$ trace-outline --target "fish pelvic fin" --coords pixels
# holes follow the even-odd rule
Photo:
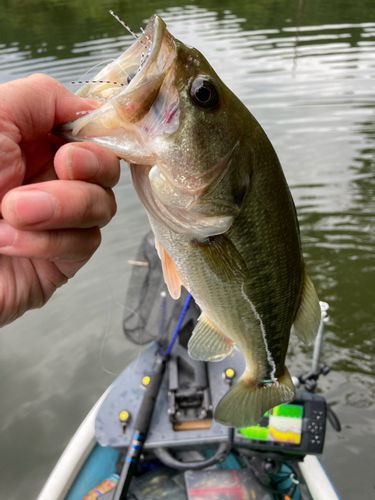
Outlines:
[[[321,310],[319,300],[313,284],[306,270],[305,269],[303,289],[300,303],[291,331],[297,335],[305,344],[309,345],[314,341],[319,329],[321,318]]]
[[[162,244],[155,238],[155,246],[161,261],[164,279],[171,297],[176,300],[180,297],[181,293],[181,281],[174,264],[172,260]]]
[[[216,408],[214,416],[215,420],[222,424],[237,428],[246,427],[254,425],[261,420],[265,412],[278,405],[283,403],[287,403],[293,400],[295,396],[295,388],[288,371],[285,366],[284,374],[278,378],[275,382],[260,383],[249,378],[246,371],[238,381],[221,400]]]
[[[223,359],[231,353],[235,343],[232,341],[218,330],[203,313],[201,315],[198,322],[188,343],[188,353],[192,359],[207,361],[219,361]]]

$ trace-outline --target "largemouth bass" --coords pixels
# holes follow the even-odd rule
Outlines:
[[[203,311],[188,345],[190,357],[201,360],[218,361],[229,355],[236,343],[246,360],[245,372],[219,403],[214,418],[225,425],[241,427],[255,424],[269,408],[293,400],[296,391],[284,363],[291,329],[307,344],[315,338],[320,322],[320,306],[314,287],[306,271],[302,255],[298,222],[293,201],[276,154],[263,129],[244,105],[221,80],[201,53],[177,40],[169,33],[163,20],[155,15],[150,20],[141,37],[123,54],[78,91],[78,95],[97,100],[99,108],[59,128],[58,134],[75,141],[93,141],[106,146],[129,163],[134,187],[147,210],[170,294],[177,299],[183,284]]]

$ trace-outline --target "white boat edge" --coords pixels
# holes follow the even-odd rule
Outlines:
[[[111,387],[109,387],[104,393],[93,407],[73,436],[54,468],[42,490],[37,500],[64,500],[70,488],[83,465],[97,442],[95,436],[95,424],[96,416],[101,405],[108,393]]]
[[[303,476],[313,500],[341,500],[331,481],[327,473],[318,457],[313,455],[306,455],[303,462],[299,463],[299,468]]]

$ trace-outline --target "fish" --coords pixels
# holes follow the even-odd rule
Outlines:
[[[188,352],[193,359],[208,361],[220,361],[230,354],[236,345],[246,361],[246,369],[217,405],[213,418],[222,424],[238,428],[256,424],[268,409],[295,399],[295,388],[285,363],[291,331],[307,344],[314,340],[320,324],[321,312],[317,294],[305,267],[295,206],[277,155],[264,130],[244,104],[223,82],[202,54],[173,37],[161,17],[154,15],[133,45],[78,90],[77,95],[98,101],[98,108],[72,122],[59,126],[54,133],[71,141],[92,141],[105,146],[129,163],[133,185],[148,214],[169,293],[175,299],[179,298],[182,285],[191,293],[202,312],[188,344]]]

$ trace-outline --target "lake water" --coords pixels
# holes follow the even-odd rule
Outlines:
[[[155,11],[162,16],[175,36],[202,51],[220,76],[245,103],[265,129],[279,156],[297,206],[307,267],[321,299],[330,303],[330,320],[327,325],[322,357],[331,368],[330,374],[319,382],[320,389],[342,420],[342,432],[338,434],[328,427],[323,462],[343,499],[375,499],[375,365],[374,361],[375,263],[374,189],[375,185],[375,4],[373,0],[351,2],[315,0],[197,1],[187,5],[179,1],[123,1],[49,0],[0,0],[0,83],[39,71],[51,75],[70,88],[69,81],[92,77],[97,70],[84,74],[97,64],[117,56],[134,40],[107,12],[112,7],[136,32]],[[104,229],[102,246],[86,267],[41,310],[29,312],[21,319],[0,331],[0,479],[2,499],[17,500],[35,498],[78,425],[107,386],[140,351],[125,339],[121,327],[124,299],[131,269],[126,260],[133,258],[140,239],[148,230],[147,217],[131,185],[128,169],[124,163],[122,179],[115,189],[119,211],[109,226]],[[310,366],[311,350],[292,338],[288,365],[292,374],[299,374]]]

